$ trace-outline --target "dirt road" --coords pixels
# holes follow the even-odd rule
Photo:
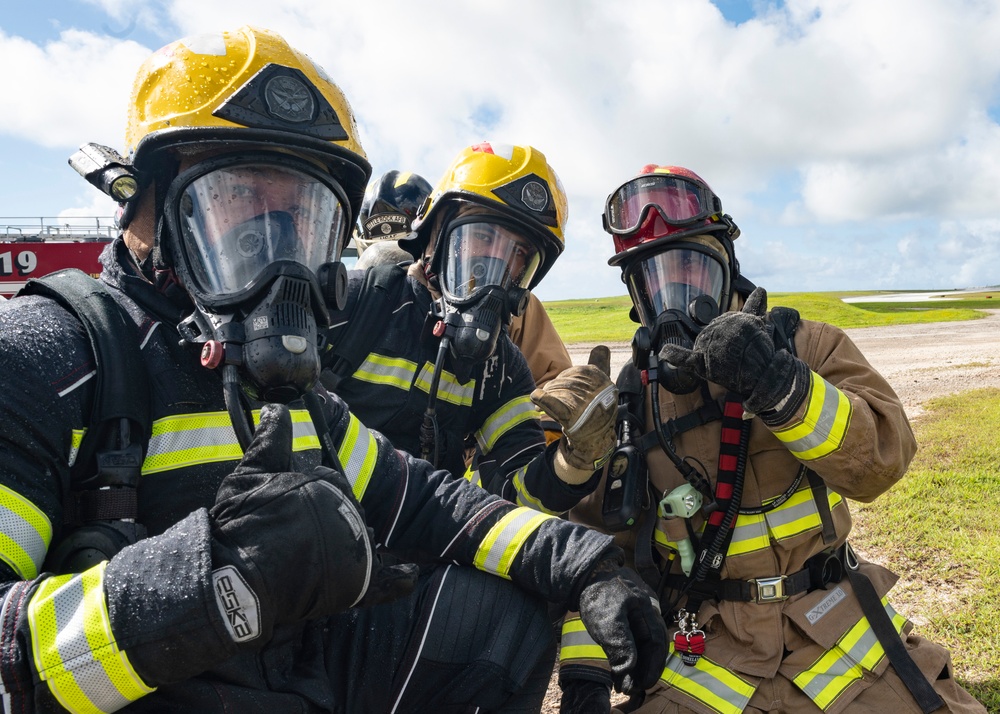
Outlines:
[[[988,310],[988,317],[974,321],[850,329],[846,331],[872,364],[889,382],[899,396],[910,419],[918,418],[926,401],[933,398],[986,387],[1000,387],[1000,310]],[[631,356],[631,347],[626,343],[611,343],[613,375],[617,375],[620,368]],[[542,714],[559,714],[559,689],[553,677],[542,710]],[[579,344],[568,347],[574,364],[585,364],[593,344]]]

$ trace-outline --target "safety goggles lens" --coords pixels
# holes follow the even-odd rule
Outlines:
[[[233,294],[243,290],[266,268],[277,262],[285,261],[301,264],[315,273],[322,264],[338,260],[349,214],[339,196],[328,183],[309,173],[288,166],[251,164],[237,164],[210,170],[189,182],[179,195],[177,210],[182,243],[191,277],[202,292],[218,296]]]
[[[649,210],[656,210],[665,222],[671,225],[684,225],[710,216],[721,211],[721,202],[707,187],[680,176],[657,174],[638,177],[627,182],[610,195],[606,205],[605,216],[608,227],[613,233],[624,233],[638,230]]]
[[[508,227],[488,222],[466,222],[454,227],[448,232],[442,278],[442,287],[450,297],[461,300],[470,297],[480,289],[492,285],[507,289],[511,287],[528,287],[541,262],[542,256],[537,247]]]
[[[629,271],[628,277],[630,289],[644,325],[651,326],[659,314],[667,310],[674,309],[686,313],[692,301],[699,296],[706,295],[714,299],[717,305],[721,304],[723,291],[725,287],[725,270],[722,264],[708,253],[688,248],[675,248],[652,256],[641,261]]]

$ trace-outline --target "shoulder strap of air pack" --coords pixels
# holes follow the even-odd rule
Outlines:
[[[133,320],[102,283],[77,269],[65,269],[40,278],[31,279],[19,294],[41,295],[53,299],[75,316],[85,328],[97,365],[94,402],[88,426],[77,455],[75,466],[81,474],[91,475],[106,470],[141,468],[142,459],[151,431],[151,414],[150,381],[140,349],[139,333]],[[99,452],[111,455],[95,468],[92,464]]]
[[[323,357],[324,367],[321,381],[328,390],[335,391],[339,383],[351,376],[366,358],[385,324],[396,305],[406,278],[406,269],[397,263],[372,265],[365,273],[358,298],[348,322],[334,338],[334,343],[329,353]]]

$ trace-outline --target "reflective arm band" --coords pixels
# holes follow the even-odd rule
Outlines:
[[[810,372],[811,378],[809,393],[805,402],[805,410],[800,420],[774,431],[775,436],[785,445],[794,456],[803,461],[811,461],[828,455],[841,448],[850,424],[853,408],[851,402],[843,392],[830,384],[814,372]]]
[[[373,384],[395,387],[404,391],[408,391],[413,381],[416,370],[416,363],[405,359],[385,357],[372,352],[351,376],[356,379]]]
[[[535,532],[543,522],[555,516],[543,514],[529,508],[519,507],[508,512],[491,528],[479,546],[474,558],[474,564],[477,569],[497,575],[510,580],[509,572],[515,558],[522,548],[529,536]]]
[[[525,477],[530,464],[522,467],[513,473],[512,483],[515,493],[515,501],[517,505],[533,509],[540,512],[555,515],[559,515],[559,513],[545,507],[539,499],[532,494],[528,490]]]
[[[588,633],[580,617],[567,615],[563,622],[560,643],[560,664],[583,661],[591,665],[611,667],[607,662],[607,656],[603,649]]]
[[[154,690],[143,682],[131,665],[125,652],[120,650],[115,641],[105,600],[104,574],[107,563],[102,562],[81,574],[57,576],[43,580],[28,604],[28,618],[35,666],[39,676],[59,703],[70,712],[90,713],[115,712]]]
[[[538,419],[539,413],[529,396],[522,396],[511,400],[502,406],[489,417],[475,435],[481,450],[484,454],[488,454],[504,434],[521,423],[530,419]]]
[[[46,515],[31,502],[9,488],[0,485],[0,558],[21,578],[26,580],[35,578],[40,571],[52,537],[51,523]]]
[[[345,470],[345,476],[351,484],[355,498],[361,503],[373,473],[378,455],[378,443],[370,431],[353,414],[349,413],[349,425],[338,448],[338,457]]]

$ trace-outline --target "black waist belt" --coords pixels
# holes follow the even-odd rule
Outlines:
[[[746,580],[706,580],[691,583],[687,577],[671,575],[667,577],[667,584],[674,589],[682,589],[718,599],[762,603],[783,601],[796,594],[821,588],[848,577],[865,616],[878,640],[882,645],[894,669],[924,713],[928,714],[942,707],[944,703],[931,684],[915,664],[893,624],[869,578],[860,571],[858,561],[849,544],[845,543],[838,549],[824,551],[808,560],[804,569],[790,575]]]
[[[761,603],[780,602],[800,593],[822,588],[831,583],[838,582],[844,577],[843,549],[824,551],[809,559],[803,569],[793,574],[744,580],[734,579],[705,580],[688,584],[688,579],[683,576],[668,575],[667,582],[668,586],[675,589],[683,589],[687,586],[687,592],[700,594],[719,600],[724,600]]]

